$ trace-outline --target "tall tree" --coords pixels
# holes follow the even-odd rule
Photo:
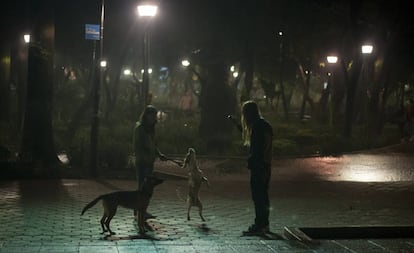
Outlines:
[[[52,169],[58,162],[55,150],[52,125],[53,72],[54,46],[54,7],[55,1],[51,0],[31,0],[30,5],[31,41],[29,46],[28,65],[27,99],[24,119],[23,134],[21,146],[20,158],[28,162],[40,165],[37,172],[42,176],[53,176],[57,170]]]

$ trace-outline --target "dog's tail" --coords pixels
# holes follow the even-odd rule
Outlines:
[[[82,215],[89,209],[95,205],[96,205],[98,201],[100,201],[103,197],[103,195],[102,195],[100,196],[99,196],[85,206],[82,211],[81,214]]]

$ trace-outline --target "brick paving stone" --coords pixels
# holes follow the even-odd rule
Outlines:
[[[98,180],[72,179],[44,180],[0,181],[0,221],[4,228],[0,235],[0,253],[7,252],[77,252],[124,253],[135,252],[294,252],[414,252],[414,239],[393,239],[323,240],[306,243],[284,239],[283,226],[298,227],[393,225],[414,225],[413,206],[410,201],[414,190],[414,182],[380,182],[372,183],[364,182],[296,181],[282,180],[275,175],[272,179],[270,187],[271,208],[270,217],[270,229],[280,238],[243,237],[241,232],[253,222],[254,211],[251,199],[247,171],[233,168],[228,171],[211,171],[205,166],[225,166],[226,161],[207,161],[202,163],[212,185],[208,188],[203,184],[200,195],[204,208],[203,212],[206,222],[200,221],[197,208],[192,208],[190,222],[186,218],[187,208],[185,200],[186,196],[187,182],[178,178],[167,178],[165,182],[156,188],[148,211],[159,217],[148,221],[156,230],[147,234],[153,239],[137,239],[138,231],[131,211],[120,207],[110,225],[117,235],[113,240],[104,240],[99,222],[103,210],[100,202],[80,217],[82,207],[98,195],[114,191],[135,189],[137,183],[133,180],[106,179]]]

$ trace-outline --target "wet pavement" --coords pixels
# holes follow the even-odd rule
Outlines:
[[[191,221],[186,220],[187,207],[185,201],[187,186],[185,173],[171,163],[157,163],[158,170],[167,180],[156,189],[148,211],[158,216],[149,223],[156,229],[143,238],[139,234],[131,211],[120,207],[110,226],[118,235],[109,237],[100,234],[101,230],[99,222],[102,214],[101,204],[96,205],[81,216],[80,212],[85,205],[98,195],[112,191],[135,189],[136,182],[128,177],[132,171],[121,171],[117,174],[124,179],[105,179],[17,180],[0,181],[0,223],[2,227],[0,234],[0,252],[89,252],[258,252],[414,252],[414,236],[406,238],[382,238],[376,235],[371,238],[359,237],[344,239],[333,233],[331,238],[302,241],[293,238],[285,232],[285,228],[391,227],[414,226],[414,205],[413,201],[414,185],[412,178],[414,159],[411,153],[388,150],[375,152],[351,154],[336,157],[275,159],[269,193],[271,200],[270,225],[271,235],[250,237],[242,236],[242,231],[253,222],[254,212],[249,190],[248,174],[245,168],[243,159],[200,159],[201,167],[210,180],[210,188],[203,184],[200,195],[204,208],[205,223],[201,221],[194,206],[191,212]]]

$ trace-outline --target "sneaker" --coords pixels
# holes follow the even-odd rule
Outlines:
[[[266,231],[269,231],[269,227],[267,226],[262,227],[255,224],[253,224],[245,231],[243,231],[243,235],[249,236],[250,235],[260,235],[266,233]]]

